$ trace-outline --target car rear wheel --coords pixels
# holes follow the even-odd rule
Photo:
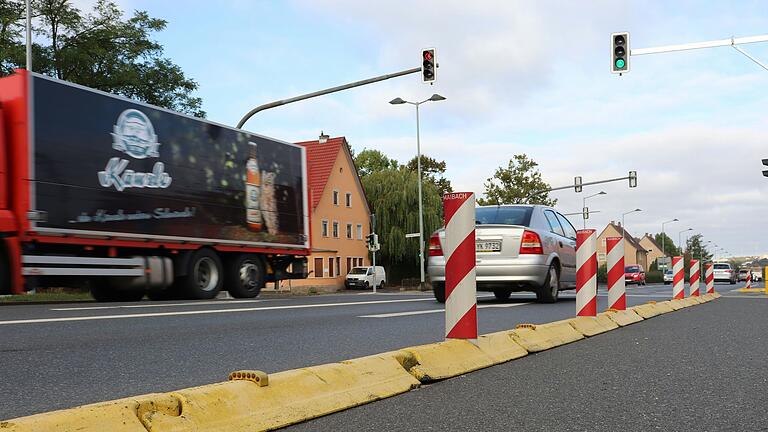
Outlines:
[[[538,302],[545,303],[554,303],[558,301],[560,288],[559,273],[557,268],[554,264],[550,265],[546,279],[542,285],[536,293]]]
[[[440,282],[433,282],[432,285],[433,293],[437,302],[441,303],[445,303],[446,299],[445,294],[445,284]]]
[[[511,289],[497,289],[493,291],[493,292],[497,300],[506,300],[510,298],[511,294]]]

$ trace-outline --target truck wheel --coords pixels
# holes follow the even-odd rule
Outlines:
[[[183,278],[181,287],[185,296],[192,299],[210,299],[215,298],[222,288],[223,282],[223,272],[221,260],[215,252],[209,249],[198,249],[192,256],[189,262],[189,268],[186,276]]]
[[[506,300],[510,298],[511,294],[511,289],[505,288],[503,289],[495,289],[493,292],[496,299],[501,300]]]
[[[237,298],[252,298],[257,297],[264,286],[265,272],[264,265],[261,259],[258,255],[250,254],[241,254],[229,262],[226,275],[226,287],[231,296]]]
[[[446,301],[445,290],[445,286],[444,282],[433,282],[432,285],[433,292],[436,300],[440,303],[445,303]]]
[[[541,303],[554,303],[558,301],[560,285],[558,269],[553,263],[549,268],[547,276],[545,280],[536,293],[537,301]]]
[[[92,281],[90,288],[91,294],[97,302],[136,302],[141,300],[144,296],[144,291],[140,290],[122,290],[116,289],[107,282],[105,281]]]

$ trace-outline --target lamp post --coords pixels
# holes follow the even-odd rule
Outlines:
[[[667,256],[665,248],[665,240],[666,236],[664,227],[666,223],[671,223],[679,221],[679,219],[675,218],[673,219],[668,221],[662,222],[662,253],[663,251],[665,257]]]
[[[684,257],[684,251],[682,243],[682,238],[681,236],[683,232],[686,232],[694,230],[692,228],[688,228],[679,232],[678,237],[678,242],[681,252],[681,253]]]
[[[420,270],[420,287],[422,289],[425,281],[424,266],[424,245],[423,222],[422,191],[422,181],[420,153],[420,135],[419,112],[419,106],[424,103],[432,101],[441,101],[447,98],[437,94],[433,94],[431,97],[420,102],[412,102],[406,101],[398,97],[388,103],[395,105],[402,104],[408,104],[416,106],[416,127],[417,149],[418,202],[419,222],[419,248]]]
[[[603,191],[601,191],[597,193],[583,198],[583,207],[582,212],[583,224],[583,228],[586,229],[586,215],[587,217],[586,210],[586,200],[593,197],[601,195],[606,195],[607,193]]]
[[[625,235],[625,222],[624,222],[626,214],[627,215],[635,212],[639,212],[643,210],[640,209],[638,208],[635,209],[630,211],[622,214],[622,239],[624,239]]]

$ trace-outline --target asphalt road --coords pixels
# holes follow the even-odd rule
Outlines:
[[[444,321],[441,307],[428,293],[351,294],[324,296],[195,302],[147,302],[115,304],[15,305],[0,308],[0,420],[89,403],[146,393],[172,390],[225,380],[230,371],[240,369],[257,369],[271,372],[337,361],[403,347],[442,340]],[[486,297],[479,299],[479,325],[481,334],[512,328],[519,323],[542,323],[573,316],[575,312],[574,292],[570,291],[556,304],[535,304],[532,294],[518,294],[505,303]],[[630,305],[669,297],[672,288],[662,285],[628,288]],[[601,288],[598,299],[600,310],[606,307],[606,292]],[[731,285],[717,285],[720,292],[732,289]]]
[[[768,431],[768,373],[766,367],[768,356],[768,296],[738,296],[729,294],[716,301],[657,317],[650,320],[507,363],[420,388],[415,391],[287,428],[291,431],[344,430],[367,431],[396,430],[476,431],[524,430],[529,431]]]

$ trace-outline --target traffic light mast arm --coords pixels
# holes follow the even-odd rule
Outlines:
[[[585,182],[581,183],[581,186],[587,186],[606,183],[631,179],[631,175],[629,176],[609,179],[590,182]],[[575,186],[575,184],[570,185],[552,188],[537,191],[529,195],[528,198],[532,198],[540,194],[555,191],[569,189],[573,189]],[[629,173],[635,173],[637,173],[633,171]],[[634,178],[636,179],[636,174]]]
[[[418,67],[389,74],[383,75],[330,88],[298,96],[287,99],[270,102],[256,107],[247,113],[238,123],[236,128],[241,129],[243,126],[252,116],[261,111],[295,102],[345,90],[393,78],[411,74],[422,72],[422,67]]]
[[[768,35],[760,35],[748,37],[733,38],[701,42],[654,47],[637,49],[630,49],[630,56],[654,54],[674,52],[688,50],[700,49],[730,46],[763,68],[768,70],[768,66],[749,54],[745,51],[737,46],[745,44],[754,43],[768,42]]]

